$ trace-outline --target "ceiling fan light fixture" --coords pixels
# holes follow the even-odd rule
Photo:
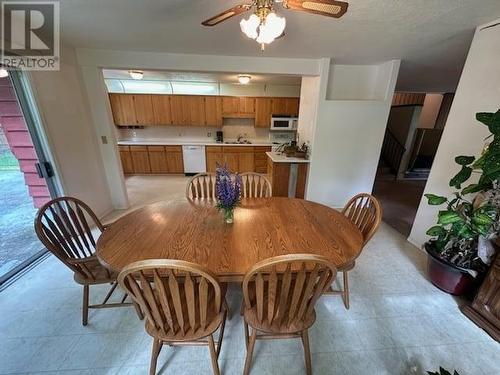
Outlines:
[[[250,75],[246,74],[240,74],[239,76],[238,74],[238,79],[239,83],[244,85],[249,84],[250,81],[252,77]]]
[[[240,27],[243,33],[248,37],[252,39],[256,39],[258,37],[258,33],[257,30],[260,24],[260,20],[258,16],[256,14],[252,14],[248,19],[242,19],[240,22]]]
[[[286,26],[286,21],[284,17],[279,17],[274,13],[269,13],[265,19],[265,21],[260,25],[259,30],[259,34],[256,41],[261,44],[270,44],[278,37],[283,33]]]
[[[8,72],[5,68],[0,68],[0,78],[3,78],[8,77],[9,73]]]
[[[141,80],[143,78],[144,72],[140,70],[130,70],[129,73],[132,79],[137,80]]]
[[[266,33],[267,32],[275,38],[279,37],[284,32],[286,25],[286,18],[277,16],[273,11],[266,16],[265,23],[265,28],[267,29]]]

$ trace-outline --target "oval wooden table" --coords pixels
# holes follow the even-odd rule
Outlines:
[[[97,257],[106,266],[118,272],[126,265],[136,261],[159,258],[178,259],[197,263],[206,266],[223,281],[241,281],[248,270],[257,262],[270,257],[294,253],[312,253],[326,256],[337,266],[342,266],[354,260],[360,253],[362,246],[362,236],[358,229],[339,212],[324,205],[300,199],[275,197],[271,198],[244,199],[241,206],[235,209],[233,225],[224,223],[222,214],[211,204],[197,204],[187,201],[177,201],[159,202],[140,208],[120,218],[104,231],[97,243]]]

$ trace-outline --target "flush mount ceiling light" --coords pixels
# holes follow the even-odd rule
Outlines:
[[[239,83],[245,85],[249,83],[252,77],[249,75],[244,74],[240,74],[239,76],[238,74],[238,79]]]
[[[4,78],[8,76],[9,75],[8,71],[4,68],[0,68],[0,78]]]
[[[286,19],[277,15],[274,11],[274,3],[282,3],[284,8],[337,18],[346,13],[348,6],[347,2],[332,0],[255,0],[250,4],[244,4],[238,5],[202,22],[203,26],[214,26],[232,17],[243,13],[254,8],[254,13],[247,18],[241,20],[240,25],[242,32],[248,37],[254,40],[260,44],[263,51],[266,44],[270,44],[276,39],[284,35],[284,31],[286,26]]]
[[[144,74],[143,71],[137,70],[130,70],[129,73],[131,77],[132,78],[136,80],[140,80],[142,79]]]

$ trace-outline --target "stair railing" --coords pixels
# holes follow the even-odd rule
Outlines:
[[[383,142],[381,155],[383,159],[389,167],[392,173],[397,176],[401,163],[403,156],[406,151],[406,149],[398,140],[390,130],[386,129],[385,137]]]

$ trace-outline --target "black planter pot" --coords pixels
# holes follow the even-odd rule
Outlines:
[[[439,257],[432,242],[428,242],[424,244],[428,255],[428,274],[431,281],[438,288],[450,294],[458,296],[468,294],[474,291],[479,285],[481,278],[480,276],[474,277],[465,269],[457,266]]]

